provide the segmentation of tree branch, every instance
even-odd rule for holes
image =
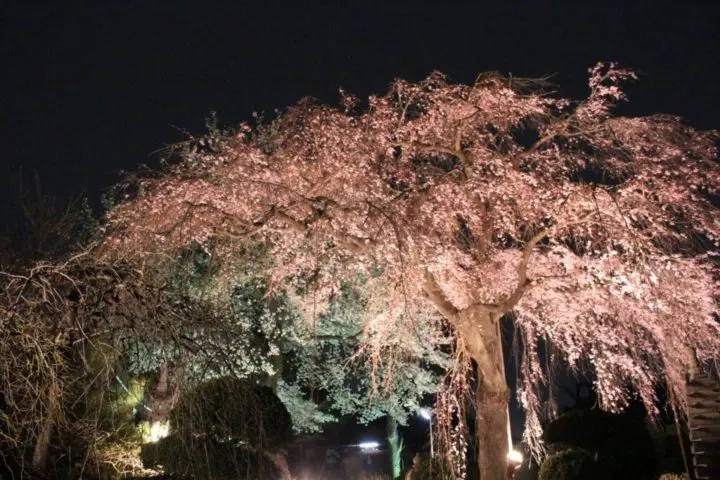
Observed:
[[[527,268],[532,252],[537,244],[549,234],[549,229],[545,228],[532,237],[524,246],[521,259],[517,267],[517,274],[518,280],[516,288],[510,296],[501,304],[501,308],[504,313],[513,309],[517,304],[526,290],[531,285],[532,281],[527,278]]]
[[[457,157],[463,168],[463,172],[466,178],[470,178],[472,175],[472,163],[467,154],[461,149],[461,132],[459,128],[455,140],[455,147],[451,148],[438,145],[424,144],[420,143],[404,144],[398,145],[402,147],[412,147],[422,152],[428,153],[442,153]]]
[[[424,290],[427,297],[444,317],[449,320],[455,320],[460,312],[447,298],[431,272],[425,267],[423,274],[425,282],[424,283]]]

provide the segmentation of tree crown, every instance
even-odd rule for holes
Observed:
[[[244,123],[233,135],[217,133],[179,145],[180,162],[154,178],[131,178],[118,188],[127,198],[109,211],[107,245],[110,252],[168,252],[197,241],[223,260],[224,275],[233,278],[233,254],[252,240],[268,244],[275,261],[266,268],[274,284],[286,283],[305,292],[304,312],[312,319],[338,293],[343,282],[360,277],[370,278],[364,338],[379,363],[381,351],[407,342],[410,324],[473,309],[496,318],[513,311],[526,341],[521,373],[527,386],[520,390],[521,401],[531,410],[540,408],[534,387],[545,381],[535,340],[548,339],[572,365],[581,357],[589,358],[596,371],[600,402],[610,410],[626,405],[630,385],[654,409],[656,383],[666,380],[677,391],[694,357],[704,363],[720,357],[720,333],[717,321],[717,252],[720,230],[717,186],[720,182],[715,132],[698,131],[667,115],[630,118],[612,116],[613,107],[625,98],[621,85],[636,75],[613,64],[599,64],[588,71],[590,92],[586,100],[574,101],[549,95],[543,82],[482,74],[474,85],[453,84],[438,72],[417,83],[395,80],[385,96],[372,96],[363,110],[358,99],[343,92],[339,108],[302,100],[269,124],[254,129]],[[536,434],[539,425],[531,414],[528,425]]]

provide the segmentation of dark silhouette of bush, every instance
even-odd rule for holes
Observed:
[[[638,480],[653,479],[657,477],[658,461],[653,440],[645,424],[642,416],[632,413],[614,414],[598,410],[575,410],[562,415],[546,427],[544,437],[547,444],[562,446],[556,449],[561,454],[564,446],[586,450],[594,454],[597,459],[597,469],[609,477],[630,478]]]
[[[175,407],[170,413],[171,435],[156,443],[144,446],[141,453],[144,465],[148,467],[162,466],[163,471],[181,476],[190,474],[195,480],[205,479],[244,478],[261,479],[278,477],[277,469],[267,454],[276,449],[292,437],[291,420],[285,407],[271,389],[230,377],[223,377],[206,382],[183,394]]]
[[[531,455],[526,454],[521,465],[517,467],[514,473],[514,480],[538,480],[539,470],[539,465]]]
[[[592,452],[588,450],[579,448],[568,448],[551,455],[544,461],[539,471],[538,480],[600,480],[602,476]]]
[[[163,471],[171,475],[170,478],[201,480],[208,479],[222,480],[251,479],[255,480],[280,478],[279,473],[271,460],[258,451],[230,442],[221,442],[207,438],[199,438],[190,442],[173,434],[155,443],[143,446],[141,453],[144,466],[157,467],[161,466]]]
[[[235,442],[248,444],[255,448],[268,449],[281,445],[292,436],[292,425],[290,416],[285,407],[271,389],[242,380],[230,377],[223,377],[205,382],[182,396],[170,414],[171,431],[183,438],[209,435],[220,441],[231,440]]]

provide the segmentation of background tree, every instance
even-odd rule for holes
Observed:
[[[365,302],[362,279],[342,285],[326,311],[318,315],[311,324],[304,321],[293,300],[305,294],[298,290],[291,296],[281,290],[267,296],[267,281],[259,276],[268,263],[261,245],[252,246],[233,260],[241,264],[232,280],[227,279],[227,297],[222,304],[217,303],[218,269],[210,245],[205,248],[195,245],[182,254],[171,270],[168,293],[173,305],[204,311],[204,321],[177,326],[183,333],[175,339],[150,339],[145,343],[134,341],[125,347],[131,374],[142,375],[158,371],[166,365],[172,365],[175,384],[191,385],[209,379],[228,375],[257,382],[270,388],[282,399],[293,419],[293,428],[300,433],[319,432],[324,423],[336,421],[341,417],[351,416],[362,424],[389,415],[404,425],[408,417],[416,413],[423,398],[435,392],[441,371],[448,366],[449,336],[439,328],[431,332],[432,325],[418,324],[426,330],[415,335],[434,339],[415,350],[405,349],[403,358],[394,364],[395,374],[379,369],[375,374],[355,356],[362,339]],[[385,382],[382,392],[372,386],[374,382]]]
[[[87,246],[97,232],[98,225],[85,198],[79,197],[65,202],[57,198],[43,193],[41,178],[35,171],[30,181],[18,171],[16,175],[8,175],[1,186],[10,193],[8,197],[11,201],[0,205],[0,214],[4,220],[0,234],[0,266],[6,269],[29,265],[38,261],[56,261]]]
[[[343,94],[340,109],[305,100],[290,108],[260,135],[245,124],[233,135],[191,140],[180,146],[181,160],[160,177],[130,180],[119,188],[131,188],[133,194],[109,212],[106,255],[136,253],[151,261],[195,243],[217,242],[216,255],[229,259],[251,240],[268,244],[274,262],[268,269],[271,291],[282,286],[291,292],[301,285],[309,294],[299,300],[309,322],[328,306],[343,283],[361,276],[368,277],[364,348],[372,367],[391,366],[400,347],[419,340],[411,333],[416,323],[444,317],[453,327],[459,347],[454,391],[467,389],[467,363],[471,358],[478,375],[476,402],[480,474],[483,479],[501,479],[506,468],[508,398],[498,328],[501,316],[512,311],[525,342],[519,399],[528,411],[526,432],[530,440],[541,438],[537,387],[547,380],[536,350],[538,338],[553,344],[572,364],[586,356],[596,369],[598,398],[603,409],[619,410],[637,393],[650,412],[655,410],[655,385],[666,382],[684,407],[684,373],[694,360],[707,365],[720,354],[714,254],[720,234],[717,185],[720,179],[715,132],[699,132],[666,115],[640,118],[614,117],[610,112],[624,96],[620,85],[636,75],[613,64],[590,68],[589,97],[579,102],[547,95],[545,83],[485,73],[471,86],[452,84],[438,72],[418,83],[395,80],[386,96],[370,98],[365,109],[355,97]],[[451,429],[452,412],[445,411],[437,420]],[[233,262],[223,262],[224,275],[232,278]]]
[[[623,477],[651,480],[657,478],[659,463],[652,437],[644,422],[643,413],[636,411],[627,411],[622,414],[615,414],[593,409],[579,409],[561,415],[546,427],[544,439],[555,451],[554,455],[559,455],[562,450],[576,448],[589,452],[594,459],[593,471],[598,478]]]
[[[112,437],[114,425],[100,425],[105,419],[101,414],[114,399],[112,392],[121,364],[118,360],[120,345],[127,342],[127,338],[169,337],[176,333],[170,325],[175,313],[162,298],[162,280],[157,283],[137,266],[120,261],[112,263],[99,263],[86,250],[57,263],[41,262],[13,272],[0,272],[0,359],[0,419],[0,443],[3,460],[16,464],[18,471],[44,473],[51,464],[57,469],[69,460],[68,478],[77,478],[95,459],[90,458],[99,451],[97,441],[102,437]],[[80,440],[78,449],[64,442],[70,438]]]

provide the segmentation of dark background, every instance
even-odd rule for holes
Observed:
[[[19,2],[2,7],[0,58],[0,127],[1,177],[23,169],[27,178],[36,168],[47,192],[66,198],[83,192],[98,207],[101,193],[117,179],[118,170],[158,161],[153,152],[184,137],[179,129],[201,134],[209,111],[217,111],[222,125],[233,125],[250,118],[254,110],[267,115],[307,95],[335,103],[339,86],[360,95],[383,92],[395,76],[418,81],[436,68],[460,82],[472,82],[479,72],[493,70],[520,76],[553,75],[563,94],[579,98],[586,93],[587,68],[599,60],[613,60],[643,72],[641,83],[631,89],[631,102],[624,112],[632,114],[673,113],[702,128],[719,127],[720,15],[714,1],[658,2],[565,2],[526,1],[424,2],[390,3],[347,2],[350,7],[324,1],[268,6],[272,2],[61,2],[51,3]]]

